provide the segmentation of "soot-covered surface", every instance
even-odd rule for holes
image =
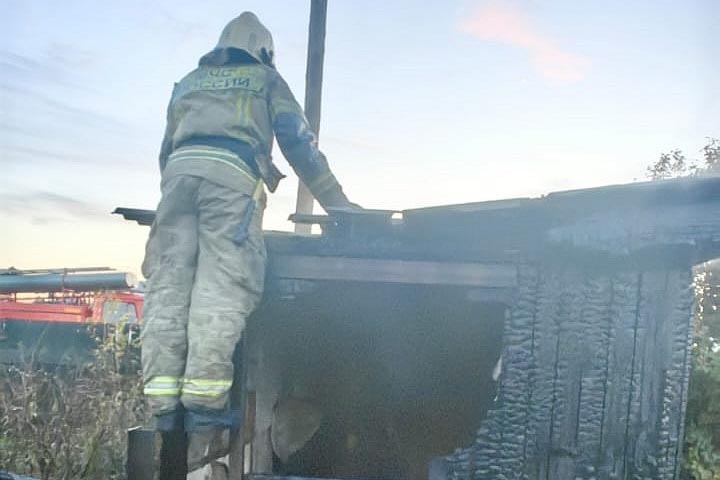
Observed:
[[[323,424],[308,445],[284,464],[276,460],[276,473],[333,478],[426,479],[428,465],[433,457],[450,454],[459,446],[471,443],[480,422],[496,394],[491,372],[499,357],[506,306],[498,303],[477,303],[466,289],[410,286],[364,285],[340,283],[317,285],[313,291],[291,300],[266,304],[254,318],[279,357],[283,390],[312,400],[323,413]]]
[[[325,411],[325,422],[312,443],[275,471],[338,478],[422,478],[429,458],[454,451],[449,478],[468,480],[678,479],[687,389],[692,294],[690,288],[692,265],[720,256],[720,176],[632,184],[549,194],[544,197],[410,210],[397,222],[376,212],[325,219],[323,236],[268,233],[269,269],[265,306],[256,316],[261,334],[247,341],[269,346],[284,387],[310,397]],[[496,402],[491,404],[493,386],[488,376],[500,351],[505,363]],[[125,217],[146,224],[152,221],[152,211],[117,209]],[[511,307],[506,322],[504,302]]]

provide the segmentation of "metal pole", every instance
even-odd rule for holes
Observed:
[[[134,275],[130,273],[118,272],[111,273],[79,273],[66,275],[61,273],[0,275],[0,293],[60,292],[64,290],[87,291],[94,291],[108,289],[126,289],[134,287],[137,283]]]
[[[311,4],[306,75],[305,104],[305,112],[311,128],[315,134],[319,138],[324,55],[325,45],[327,10],[327,0],[311,0]],[[308,188],[300,180],[296,204],[296,214],[312,214],[313,208],[313,198]],[[312,225],[296,223],[295,228],[296,233],[310,233]]]

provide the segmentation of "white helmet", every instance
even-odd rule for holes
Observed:
[[[273,65],[274,47],[272,36],[269,30],[262,24],[254,13],[250,12],[244,12],[236,18],[229,22],[223,30],[219,39],[216,49],[235,48],[243,50],[250,54],[254,58],[260,62],[269,65]]]

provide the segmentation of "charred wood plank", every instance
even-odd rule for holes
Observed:
[[[451,285],[496,288],[510,288],[516,285],[516,267],[509,264],[494,264],[409,261],[398,260],[292,255],[278,255],[269,258],[269,274],[277,278],[311,280],[372,282],[441,285]]]
[[[529,267],[521,268],[516,302],[505,327],[504,367],[497,403],[481,424],[476,443],[452,456],[453,478],[495,480],[514,478],[536,480],[551,478],[557,480],[635,478],[645,480],[671,480],[677,478],[682,439],[682,420],[687,399],[688,359],[691,311],[690,270],[643,271],[610,275],[584,270],[559,268],[545,265],[535,271]]]

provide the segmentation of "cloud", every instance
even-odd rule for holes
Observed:
[[[77,155],[73,155],[44,148],[37,148],[0,143],[0,149],[4,154],[0,159],[0,165],[4,164],[8,165],[16,163],[26,163],[28,159],[35,161],[39,161],[47,159],[59,160],[65,162],[72,162],[79,163]]]
[[[5,50],[0,50],[0,74],[4,80],[22,85],[35,84],[43,84],[45,89],[49,84],[55,87],[60,86],[87,93],[88,86],[82,83],[70,81],[69,78],[73,73],[77,73],[79,65],[78,60],[71,62],[71,58],[80,55],[69,52],[63,52],[48,48],[50,53],[33,57]]]
[[[47,55],[40,55],[36,58],[0,49],[0,98],[5,119],[14,125],[13,131],[37,129],[39,123],[50,121],[49,130],[70,126],[76,131],[79,126],[129,135],[137,133],[137,127],[122,120],[112,113],[99,110],[91,101],[99,93],[95,88],[77,80],[82,70],[94,66],[95,56],[90,52],[54,43],[49,46]],[[3,128],[0,132],[0,138],[9,131]],[[48,135],[47,126],[42,133]]]
[[[98,60],[102,55],[95,51],[89,49],[85,49],[67,42],[52,41],[47,47],[45,52],[48,62],[66,70],[90,69],[98,64]]]
[[[110,115],[74,105],[72,103],[58,100],[45,93],[41,88],[26,87],[17,85],[18,81],[5,83],[5,82],[0,83],[0,95],[6,95],[13,98],[17,102],[24,101],[26,108],[29,102],[33,102],[33,107],[41,107],[47,110],[43,112],[35,111],[30,114],[36,115],[43,113],[51,114],[57,121],[57,115],[63,115],[67,117],[66,119],[76,126],[80,124],[95,125],[101,124],[106,128],[115,130],[121,128],[128,132],[132,126]],[[28,113],[26,110],[20,113]]]
[[[463,32],[483,40],[492,41],[523,49],[529,53],[533,64],[544,77],[550,80],[568,82],[581,80],[585,75],[589,62],[587,58],[567,51],[560,47],[552,37],[540,31],[529,16],[519,8],[510,4],[493,2],[478,8],[459,23],[458,28]]]
[[[0,202],[3,206],[3,210],[5,214],[29,218],[32,223],[39,224],[74,221],[79,219],[106,220],[110,218],[109,214],[94,204],[67,196],[47,191],[31,191],[29,192],[0,192]]]

